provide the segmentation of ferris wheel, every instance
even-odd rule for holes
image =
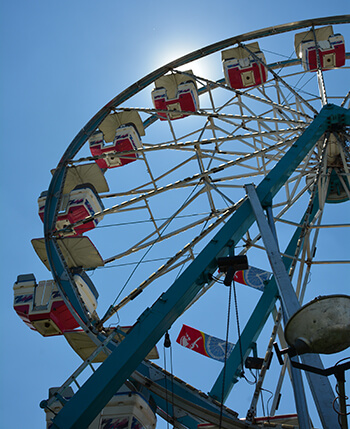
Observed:
[[[349,109],[350,105],[349,76],[349,15],[302,21],[258,30],[218,42],[180,58],[146,76],[115,97],[86,124],[68,147],[54,171],[49,188],[39,197],[39,214],[44,223],[44,238],[33,239],[33,248],[52,274],[53,280],[37,283],[33,275],[19,276],[15,288],[15,309],[25,322],[44,336],[63,335],[85,362],[42,407],[51,410],[53,402],[59,400],[61,409],[52,421],[52,427],[67,428],[88,427],[122,386],[153,398],[158,414],[176,427],[195,427],[208,424],[228,428],[258,427],[271,421],[297,420],[300,427],[310,427],[305,391],[300,371],[289,364],[287,355],[277,369],[280,373],[267,419],[257,419],[257,405],[273,350],[272,342],[279,340],[281,349],[286,345],[281,327],[310,299],[321,294],[349,295],[332,283],[339,270],[350,262],[341,257],[339,239],[346,245],[350,198]],[[178,342],[184,353],[192,353],[200,366],[205,364],[194,350],[224,363],[208,394],[203,393],[203,387],[181,379],[152,361],[158,354],[156,345],[175,323],[183,326]],[[320,420],[325,427],[337,427],[340,410],[332,405],[337,396],[327,378],[308,372],[307,379]],[[242,421],[229,401],[231,390],[240,388],[241,379],[245,379],[245,368],[257,368],[253,397]],[[223,319],[228,335],[230,314],[235,318],[237,338],[233,345],[214,331],[202,333],[200,321],[196,327],[188,327],[186,315],[197,312],[205,319]],[[285,420],[275,417],[285,372],[290,373],[296,404]],[[84,385],[76,387],[69,401],[65,393],[81,373],[96,362],[94,371]],[[299,355],[303,364],[323,366],[317,353]],[[326,285],[319,288],[313,281],[324,276]],[[239,302],[236,291],[244,288],[244,301]],[[256,343],[265,359],[256,356]]]

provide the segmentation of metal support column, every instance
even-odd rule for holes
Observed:
[[[266,219],[258,196],[254,185],[247,185],[246,190],[260,231],[273,272],[275,276],[281,299],[284,313],[286,321],[301,307],[284,265],[275,239]],[[337,416],[330,407],[335,397],[329,381],[324,377],[319,376],[317,377],[307,377],[310,387],[323,427],[336,427],[337,423]],[[293,384],[300,427],[310,428],[310,423],[307,411],[306,402],[302,385],[301,373],[293,368],[292,373]],[[319,368],[323,368],[322,362],[318,355],[305,355],[304,358],[308,361],[312,360],[313,364]]]
[[[267,284],[261,297],[243,331],[241,335],[241,342],[243,354],[244,361],[249,354],[253,343],[257,340],[270,314],[273,309],[278,296],[278,290],[275,278],[273,276]],[[226,400],[233,387],[239,380],[242,368],[241,365],[241,358],[238,344],[236,344],[228,358],[225,381],[225,385],[223,387],[224,378],[222,369],[209,394],[209,395],[217,400],[221,400],[222,390],[224,393],[224,401]],[[291,256],[282,258],[285,268],[288,271],[292,263],[292,256],[295,254],[301,234],[302,229],[298,226],[283,254]],[[308,219],[312,220],[318,211],[318,199],[315,199],[315,201]],[[305,213],[300,222],[300,226],[304,223],[307,213]]]

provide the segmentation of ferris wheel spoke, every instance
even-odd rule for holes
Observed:
[[[260,103],[269,105],[287,113],[291,113],[297,117],[303,116],[305,121],[306,120],[311,122],[313,117],[306,113],[302,110],[297,110],[285,104],[280,104],[275,101],[264,98],[251,93],[249,89],[244,91],[238,90],[231,88],[224,84],[224,80],[220,80],[215,82],[208,79],[200,78],[207,82],[211,89],[217,88],[221,88],[233,93],[236,95],[222,105],[221,109],[232,103],[235,99],[242,98],[246,98]]]
[[[152,185],[152,180],[147,182],[141,185],[124,192],[114,193],[110,193],[102,196],[102,198],[111,198],[125,196],[132,196],[136,195],[137,197],[141,197],[142,200],[146,194],[146,196],[156,195],[159,188],[158,186],[156,190],[153,188],[146,188]],[[194,157],[191,157],[169,169],[155,178],[154,177],[154,181],[158,183],[169,175],[171,175],[179,169],[185,166],[192,161],[193,161]],[[185,180],[180,183],[180,181],[177,182],[177,187],[182,186],[184,187],[189,186],[194,186],[196,183],[186,183],[190,180]],[[123,202],[124,205],[128,204],[127,202]],[[134,199],[132,201],[136,202]]]
[[[346,191],[350,186],[350,167],[348,166],[348,162],[350,165],[350,156],[349,147],[346,146],[345,139],[345,138],[349,136],[344,135],[342,139],[339,133],[334,133],[336,140],[337,146],[338,146],[342,164],[341,168],[344,170],[344,177],[345,177],[348,184],[348,186],[346,186],[343,182],[343,186]],[[337,173],[339,177],[343,175],[339,172],[338,174],[338,169],[336,169]]]
[[[152,172],[152,170],[150,164],[147,159],[147,157],[145,153],[143,153],[143,161],[145,162],[147,171],[149,176],[150,176],[151,182],[148,183],[151,184],[152,184],[154,189],[157,189],[157,185],[156,180]],[[147,184],[146,185],[147,187]]]
[[[211,191],[213,190],[211,189],[216,189],[214,185],[212,184],[208,178],[208,176],[207,176],[203,178],[204,186],[204,191],[207,197],[208,202],[212,212],[215,212],[216,210],[214,202]]]
[[[350,195],[349,184],[350,176],[349,174],[346,176],[348,180],[347,179],[348,183],[347,185],[342,175],[339,170],[340,169],[335,168],[334,170],[339,180],[342,185],[343,189],[345,192],[348,198],[350,199]]]
[[[93,215],[87,217],[83,220],[73,223],[68,228],[72,228],[102,217],[108,214],[114,213],[123,210],[129,206],[140,202],[144,202],[145,198],[150,198],[170,190],[181,188],[190,184],[194,185],[201,179],[203,179],[209,175],[213,175],[218,172],[220,172],[234,165],[238,165],[246,161],[251,158],[255,158],[258,153],[263,154],[275,148],[275,147],[285,145],[284,140],[276,145],[263,149],[252,154],[248,154],[245,156],[228,162],[201,173],[197,173],[190,177],[185,178],[184,180],[180,180],[174,183],[171,183],[165,186],[159,187],[155,190],[151,190],[141,195],[136,196],[129,200],[119,204],[117,204],[100,212],[97,212]],[[65,232],[65,228],[54,233],[58,235]],[[238,177],[246,177],[249,175],[241,175]],[[113,193],[108,196],[112,197]],[[248,166],[246,167],[250,168],[252,167]],[[274,155],[274,159],[276,159]]]
[[[159,235],[159,228],[137,243],[133,245],[128,249],[117,255],[107,258],[103,263],[107,264],[116,260],[137,252],[141,250],[150,248],[155,244],[169,239],[176,236],[197,226],[201,225],[205,223],[213,217],[212,215],[208,215],[207,217],[191,223],[186,225],[185,227],[179,228],[167,234],[163,234]],[[150,240],[150,238],[158,233],[158,236],[154,240]],[[168,222],[163,225],[168,226]]]
[[[320,54],[320,49],[318,41],[316,37],[315,27],[313,25],[312,27],[312,32],[316,50],[317,72],[317,77],[319,90],[322,106],[323,106],[328,103],[325,84],[324,79],[321,63]]]
[[[219,216],[214,222],[204,229],[189,243],[185,246],[172,257],[167,260],[167,262],[140,284],[138,288],[133,291],[129,296],[125,298],[118,304],[114,308],[110,308],[102,320],[103,323],[110,318],[113,314],[124,306],[128,302],[133,299],[155,280],[166,273],[179,267],[183,267],[185,263],[193,259],[193,247],[196,245],[221,224],[243,203],[243,199],[234,206],[228,209]],[[210,285],[204,287],[202,292],[199,293],[196,299],[189,305],[185,311],[209,289]],[[187,252],[189,256],[179,262],[180,258],[181,260]],[[208,217],[208,221],[212,216]],[[105,262],[111,262],[110,260]]]
[[[287,213],[290,208],[294,206],[297,201],[306,193],[304,192],[309,191],[310,185],[305,185],[303,189],[296,194],[294,193],[288,197],[287,201],[284,201],[280,203],[273,203],[272,208],[276,209],[282,206],[284,207],[278,213],[274,215],[274,222],[280,222],[285,223],[296,227],[302,229],[304,224],[302,224],[290,221],[281,217]],[[245,246],[247,250],[251,247],[265,251],[265,246],[257,244],[261,237],[260,233],[256,234],[252,239],[248,231],[247,238],[243,239]],[[283,253],[281,253],[282,256],[288,258],[292,258],[291,256]],[[295,261],[300,262],[299,257]]]
[[[312,225],[310,225],[308,232],[305,238],[305,241],[302,252],[302,257],[300,258],[300,262],[297,285],[296,286],[297,295],[299,296],[300,302],[303,302],[306,291],[307,285],[310,279],[311,270],[313,266],[317,265],[326,264],[349,264],[350,262],[349,260],[328,260],[320,261],[314,260],[316,253],[317,244],[320,230],[323,228],[331,227],[336,228],[343,228],[348,225],[322,225],[323,210],[320,210],[318,214],[316,215],[315,220]],[[311,244],[311,234],[313,230],[314,232]],[[305,274],[303,271],[305,268]]]
[[[325,199],[323,196],[322,187],[320,190],[319,182],[319,178],[327,161],[326,156],[327,148],[329,140],[329,133],[327,133],[324,139],[319,165],[317,167],[310,191],[310,197],[308,206],[304,222],[302,229],[301,237],[304,239],[305,235],[306,235],[309,223],[310,214],[312,210],[317,192],[318,194],[318,207],[322,212]],[[292,279],[296,267],[297,257],[304,242],[304,240],[301,240],[298,244],[290,270],[290,275]],[[321,191],[321,193],[318,192]]]
[[[188,223],[184,226],[180,228],[173,229],[170,233],[166,234],[164,232],[168,226],[169,226],[173,219],[181,218],[180,214],[189,206],[198,199],[199,196],[206,192],[204,186],[195,194],[188,198],[184,204],[169,218],[164,221],[161,225],[157,226],[153,232],[134,245],[128,250],[122,253],[107,259],[103,262],[107,263],[117,259],[121,258],[144,248],[147,248],[154,245],[155,243],[163,241],[167,239],[175,236],[183,232],[193,228],[204,223],[204,224],[214,216],[219,216],[221,211],[222,210],[218,210],[214,207],[212,211],[205,217],[193,222]],[[158,235],[154,240],[150,241],[149,240],[153,235]],[[153,222],[156,222],[152,213]]]
[[[278,208],[282,206],[283,206],[282,210],[275,216],[276,218],[277,219],[282,221],[281,217],[288,211],[290,207],[294,204],[309,190],[309,186],[305,185],[304,187],[296,192],[289,195],[287,195],[287,199],[284,201],[277,203],[273,203],[273,208]]]
[[[269,111],[263,113],[264,117],[265,116],[270,113],[278,120],[285,121],[291,120],[292,121],[298,120],[302,120],[300,113],[297,117],[294,111],[288,112],[292,115],[290,119],[285,110],[278,107],[273,102],[272,97],[267,94],[266,91],[263,91],[264,88],[256,88],[261,92],[263,96],[273,104]],[[279,100],[279,105],[285,105],[291,107],[287,99],[284,95],[280,87],[279,82],[275,79],[274,81],[270,81],[271,85],[275,90],[274,93],[275,97]],[[284,101],[281,104],[281,98]]]
[[[350,89],[347,94],[344,98],[341,103],[341,107],[345,107],[345,105],[350,99]]]
[[[223,129],[219,129],[224,132],[227,136],[217,136],[210,138],[204,138],[188,141],[179,141],[175,144],[173,141],[156,144],[143,143],[144,147],[141,149],[130,151],[124,151],[125,155],[136,154],[150,153],[155,151],[159,151],[172,149],[177,150],[182,150],[187,149],[191,151],[195,151],[195,145],[200,144],[203,146],[216,143],[220,144],[229,141],[233,141],[248,138],[271,137],[276,136],[276,141],[280,135],[289,134],[300,133],[304,131],[306,125],[301,126],[293,127],[275,130],[263,131],[257,131],[254,129],[250,130],[250,134],[245,134],[237,135]],[[103,155],[99,156],[91,157],[85,157],[70,161],[70,164],[79,164],[91,160],[103,158]],[[243,152],[242,152],[227,151],[231,154],[243,155]],[[214,130],[219,128],[215,125],[210,128]],[[181,166],[187,161],[185,161],[179,165]],[[205,151],[206,149],[202,147],[201,150]],[[213,119],[211,116],[211,122]]]
[[[310,248],[310,241],[311,229],[309,229],[305,241],[301,259],[302,263],[300,264],[299,271],[298,280],[296,286],[296,292],[300,302],[303,302],[311,270],[312,261],[315,255],[316,250],[316,246],[319,235],[319,229],[316,229],[314,234],[312,243]],[[313,224],[320,225],[322,220],[323,210],[320,210],[318,214],[315,217]],[[302,273],[306,264],[306,270],[305,274]],[[307,260],[304,259],[307,258]]]
[[[109,307],[106,313],[101,320],[102,325],[126,305],[133,300],[149,286],[152,282],[156,280],[160,277],[178,268],[182,268],[185,264],[193,260],[193,257],[190,255],[180,261],[176,263],[176,262],[180,257],[175,260],[175,258],[171,258],[167,260],[167,263],[163,265],[155,272],[145,280],[136,288],[128,295],[121,299],[118,303],[113,305]]]
[[[244,105],[246,109],[252,114],[248,115],[242,115],[225,113],[211,112],[203,110],[194,112],[190,111],[179,111],[179,113],[189,115],[187,116],[202,117],[210,117],[222,120],[231,123],[236,126],[240,126],[241,122],[237,123],[234,121],[254,122],[259,123],[263,123],[265,127],[268,127],[267,123],[292,125],[299,126],[304,125],[305,121],[300,119],[280,118],[268,117],[254,114],[253,110],[252,110],[246,105]],[[131,111],[151,113],[168,113],[164,110],[145,108],[124,108],[120,107],[117,111]],[[172,134],[173,138],[172,142],[176,143],[178,139],[175,135],[173,126],[169,120]],[[267,131],[270,131],[269,127]]]
[[[290,113],[292,118],[295,120],[302,120],[303,115],[300,114],[300,109],[295,110],[297,111],[292,110],[289,101],[282,90],[280,86],[280,82],[277,80],[275,80],[275,86],[274,84],[275,89],[276,97],[280,105],[284,105],[291,109]],[[286,116],[286,112],[281,110],[281,109],[274,106],[274,108],[279,114],[283,114]]]
[[[283,359],[283,364],[280,369],[279,374],[274,393],[273,400],[271,406],[270,415],[275,416],[281,397],[281,392],[285,376],[285,375],[287,369],[290,381],[292,377],[291,370],[290,359],[286,355]],[[280,344],[283,349],[288,346],[285,340],[284,334],[281,323],[278,328],[278,336]],[[276,319],[278,313],[281,309],[277,310],[275,305],[272,313],[274,318]]]
[[[215,167],[201,174],[199,173],[182,181],[175,182],[174,184],[169,184],[156,190],[151,190],[129,200],[106,209],[101,212],[97,212],[94,216],[90,216],[82,221],[76,222],[71,225],[73,227],[78,226],[93,219],[112,213],[121,212],[127,210],[134,209],[136,203],[144,202],[148,198],[158,195],[161,193],[171,189],[176,189],[182,187],[195,186],[195,182],[225,169],[233,165],[241,165],[251,170],[253,166],[245,166],[244,162],[250,159],[255,158],[257,154],[264,154],[271,150],[272,150],[279,146],[285,145],[285,142],[280,142],[279,144],[263,149],[252,154],[248,154],[243,157],[233,161],[229,161],[225,164],[221,164],[219,167]],[[230,176],[228,179],[231,180],[241,178],[254,176],[254,173],[251,172],[246,174],[241,174],[237,176]],[[125,195],[134,194],[134,192],[125,193],[104,195],[104,198],[110,198]],[[223,181],[227,179],[221,178],[219,179],[213,179],[211,183],[216,183],[222,180]],[[272,160],[276,160],[276,155],[267,161],[270,162]],[[261,171],[257,171],[256,175],[261,175]],[[142,208],[147,206],[138,206],[136,209]],[[60,230],[56,233],[64,232],[64,230]],[[133,204],[132,208],[128,207]]]
[[[254,57],[257,62],[261,64],[269,70],[276,80],[279,80],[288,90],[306,106],[315,114],[318,114],[317,110],[304,98],[287,83],[285,79],[282,78],[272,69],[260,58],[245,45],[241,43],[238,45],[240,46],[244,49],[253,57]]]

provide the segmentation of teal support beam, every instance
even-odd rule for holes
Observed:
[[[202,392],[199,392],[193,387],[164,371],[155,364],[148,362],[143,362],[132,375],[130,379],[136,387],[141,386],[141,393],[144,394],[146,388],[148,391],[146,397],[152,396],[157,405],[159,415],[162,416],[175,427],[180,427],[175,423],[179,423],[190,429],[197,429],[198,424],[203,421],[209,421],[214,425],[219,426],[221,405]],[[232,419],[237,420],[238,414],[233,411],[223,407],[222,412],[222,427],[228,429],[232,426]],[[238,427],[251,428],[248,424],[237,422]],[[230,422],[229,428],[227,428],[227,422]]]
[[[180,415],[175,412],[175,416],[180,423],[191,429],[196,429],[199,422],[207,419],[201,414],[195,414],[200,410],[215,419],[218,424],[221,409],[219,404],[207,395],[202,392],[199,393],[197,390],[178,378],[171,375],[155,364],[148,361],[143,361],[132,374],[130,379],[136,386],[140,385],[147,389],[156,401],[158,407],[165,412],[172,416],[172,402],[179,409],[184,411],[186,415]],[[229,420],[238,416],[236,413],[224,407],[222,411],[222,417]]]
[[[125,339],[100,366],[62,409],[53,420],[53,428],[68,429],[80,429],[88,426],[126,380],[139,365],[151,349],[171,326],[208,280],[208,276],[216,271],[217,267],[216,257],[226,256],[233,245],[239,241],[255,220],[249,201],[245,200],[229,220],[176,281],[154,304],[151,308],[147,308],[141,315]],[[262,204],[267,205],[322,135],[332,123],[339,123],[342,117],[349,115],[345,109],[331,105],[326,105],[312,123],[257,188],[258,197]],[[55,254],[51,249],[53,241],[47,241],[48,257]],[[56,263],[63,265],[60,260],[54,261],[50,260],[50,266],[55,267]]]
[[[278,297],[278,290],[276,281],[273,276],[267,284],[263,293],[247,323],[241,335],[241,341],[243,361],[247,358],[250,352],[252,343],[256,341],[262,330],[273,308]],[[208,394],[221,402],[223,392],[223,399],[225,402],[234,385],[238,382],[241,375],[242,369],[240,349],[238,343],[236,343],[227,361],[225,379],[225,384],[223,387],[224,371],[222,370],[209,393]],[[286,255],[294,256],[302,229],[299,226],[294,233],[284,253]],[[316,198],[310,214],[310,222],[314,217],[318,210],[318,199]],[[292,258],[284,256],[282,259],[287,272],[292,264]],[[300,224],[303,224],[306,215],[305,213],[301,220]]]

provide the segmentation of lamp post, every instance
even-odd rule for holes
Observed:
[[[280,351],[276,342],[274,345],[279,362],[283,365],[282,355],[287,354],[292,357],[306,353],[334,354],[350,347],[350,297],[346,295],[332,295],[330,296],[322,296],[315,299],[299,309],[289,320],[286,324],[284,334],[289,347]],[[291,365],[296,368],[324,376],[335,375],[338,385],[339,411],[335,410],[340,416],[341,425],[342,429],[348,429],[345,388],[345,371],[350,369],[350,362],[335,365],[327,369],[319,368],[304,364],[291,359]]]

